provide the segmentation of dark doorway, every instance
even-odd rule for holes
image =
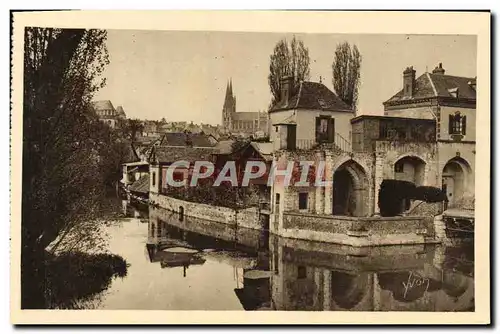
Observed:
[[[334,172],[333,185],[333,214],[337,215],[354,216],[355,204],[353,196],[353,188],[354,190],[352,175],[345,169],[341,169]]]
[[[296,148],[296,126],[294,125],[288,125],[287,128],[287,149],[290,150],[295,150]]]

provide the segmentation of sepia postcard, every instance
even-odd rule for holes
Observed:
[[[490,12],[181,11],[42,11],[12,13],[11,206],[11,322],[20,324],[490,324]]]

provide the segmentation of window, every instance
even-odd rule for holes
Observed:
[[[307,270],[305,266],[298,266],[297,269],[297,278],[299,279],[303,279],[307,277]]]
[[[403,173],[404,171],[404,163],[403,161],[400,161],[396,162],[396,163],[394,167],[395,171],[395,173]]]
[[[155,186],[156,184],[156,174],[154,171],[152,174],[152,186]]]
[[[335,132],[334,119],[330,117],[321,116],[316,118],[316,142],[320,143],[329,142],[331,142],[330,143],[334,141],[334,134]]]
[[[308,207],[308,193],[299,193],[299,210],[306,210]]]
[[[318,99],[318,102],[321,107],[322,108],[326,108],[327,106],[327,105],[323,99]]]
[[[324,119],[324,118],[320,120],[320,123],[319,132],[323,134],[326,133],[327,133],[328,129],[328,123],[327,119]]]
[[[466,133],[466,116],[462,116],[458,111],[453,115],[449,115],[449,131],[450,135],[465,135]]]
[[[275,132],[278,132],[278,126],[275,127]]]
[[[275,195],[275,212],[278,213],[279,213],[280,209],[280,195],[281,194],[277,193]]]

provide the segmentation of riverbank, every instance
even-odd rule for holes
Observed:
[[[157,206],[163,209],[177,213],[182,220],[184,216],[211,221],[232,226],[237,226],[252,229],[261,230],[262,228],[259,217],[259,209],[255,207],[237,209],[226,207],[209,205],[196,202],[191,202],[152,192],[150,194],[150,204],[153,206]]]
[[[49,252],[45,250],[34,250],[25,246],[22,253],[21,296],[21,308],[26,309],[49,309],[60,308],[64,309],[87,308],[85,304],[88,300],[94,299],[95,295],[107,289],[114,277],[124,277],[127,273],[127,262],[120,256],[103,252],[91,253],[100,247],[83,251],[79,250]],[[95,228],[104,228],[126,217],[120,209],[122,200],[110,194],[101,202],[100,220],[106,223],[102,226],[98,226]],[[105,241],[105,236],[103,239],[95,242]]]
[[[128,268],[127,262],[121,256],[109,254],[89,254],[81,252],[69,252],[55,256],[46,252],[39,263],[31,263],[34,275],[24,282],[23,290],[32,292],[28,295],[23,295],[23,309],[87,309],[96,299],[96,295],[108,289],[114,277],[126,277]]]

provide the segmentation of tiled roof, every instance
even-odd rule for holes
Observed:
[[[116,109],[117,114],[119,115],[126,116],[125,112],[124,111],[122,106],[118,106]]]
[[[150,160],[160,163],[171,163],[177,161],[184,160],[192,162],[197,161],[211,161],[211,155],[219,152],[213,147],[183,147],[179,146],[175,147],[169,146],[158,146],[153,148],[153,151]]]
[[[273,143],[269,142],[251,142],[252,147],[258,152],[260,153],[263,158],[267,161],[269,161],[273,159]]]
[[[461,77],[434,73],[424,73],[415,80],[415,85],[412,97],[404,97],[404,90],[401,90],[383,104],[388,104],[396,102],[413,101],[413,100],[440,97],[454,97],[452,93],[457,88],[458,95],[456,97],[474,100],[476,99],[476,90],[471,87],[470,83],[476,83],[474,78]]]
[[[311,109],[335,111],[353,112],[353,110],[333,92],[321,83],[311,82],[301,82],[300,87],[297,93],[290,97],[288,103],[285,101],[281,101],[274,105],[269,111],[273,111],[287,109]]]
[[[100,110],[113,109],[114,111],[114,108],[110,100],[99,100],[101,101],[97,101],[93,102],[93,106],[95,110]]]
[[[149,179],[149,175],[143,175],[140,179],[131,184],[129,190],[133,192],[144,193],[149,193],[149,186],[150,184]]]
[[[233,140],[220,140],[215,147],[217,150],[219,155],[220,154],[228,154],[232,153],[232,146],[235,141]]]
[[[211,141],[209,135],[204,134],[200,133],[195,133],[174,132],[172,133],[166,133],[162,140],[162,145],[175,146],[189,146],[191,145],[195,147],[212,147],[215,145]]]
[[[448,97],[452,96],[449,90],[456,88],[458,88],[458,97],[470,99],[476,99],[476,90],[471,87],[470,83],[476,79],[470,78],[454,76],[446,75],[432,74],[428,74],[432,80],[437,91],[438,96]]]

